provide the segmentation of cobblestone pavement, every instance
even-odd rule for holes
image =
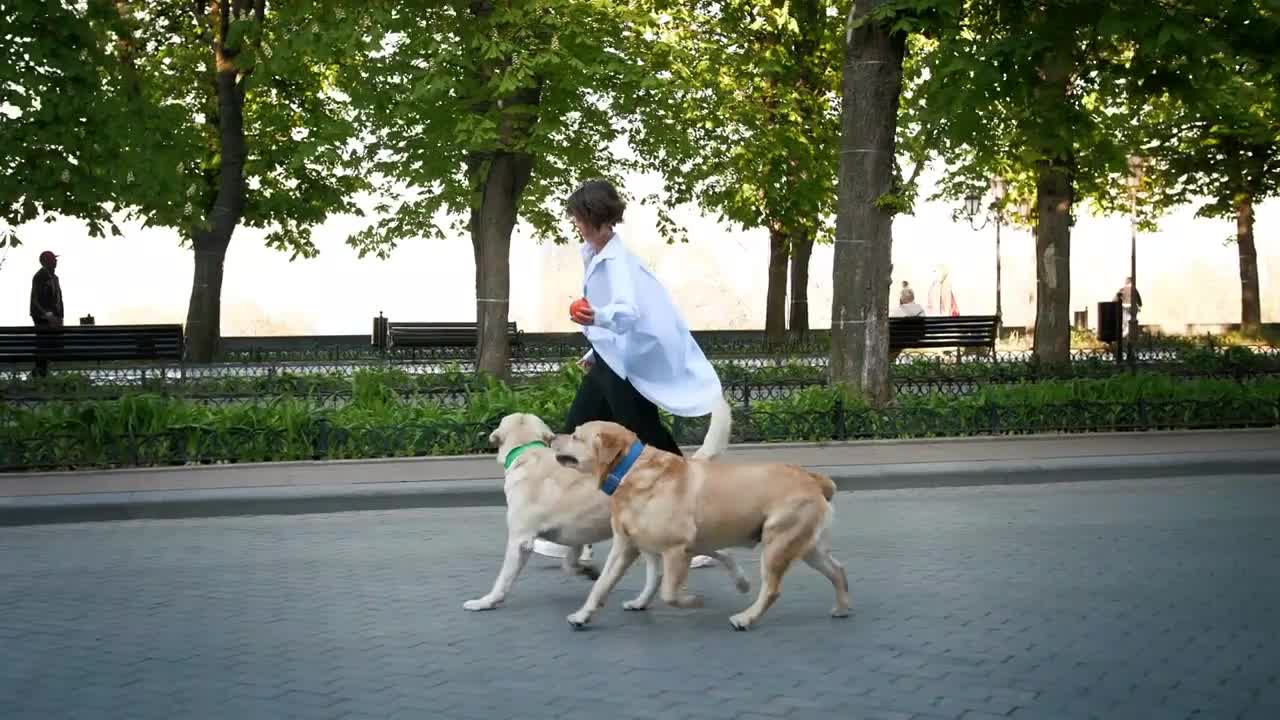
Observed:
[[[853,493],[838,495],[836,547],[850,574],[856,613],[846,620],[829,619],[830,585],[804,565],[789,573],[782,598],[756,631],[735,634],[726,617],[746,605],[719,569],[696,570],[690,584],[708,598],[703,610],[624,613],[618,605],[643,581],[637,566],[587,632],[572,632],[563,618],[585,598],[586,580],[562,577],[552,560],[534,557],[505,609],[467,614],[460,604],[487,591],[502,557],[503,515],[500,507],[29,527],[0,529],[0,718],[444,718],[671,719],[960,718],[1280,718],[1280,475]],[[738,550],[755,590],[757,565],[750,553]]]

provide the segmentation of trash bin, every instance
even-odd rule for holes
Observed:
[[[1098,323],[1098,340],[1105,343],[1111,343],[1118,342],[1122,335],[1122,306],[1120,301],[1105,301],[1097,303]]]

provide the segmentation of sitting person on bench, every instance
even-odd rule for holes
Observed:
[[[899,304],[890,311],[889,317],[918,317],[926,315],[923,307],[916,303],[913,291],[908,287],[904,287],[900,294]]]

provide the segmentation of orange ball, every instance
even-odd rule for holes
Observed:
[[[575,316],[589,309],[590,305],[586,298],[582,297],[573,302],[570,307],[570,315]]]

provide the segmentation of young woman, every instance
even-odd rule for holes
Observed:
[[[596,179],[580,186],[568,199],[566,209],[583,241],[581,252],[585,270],[584,289],[585,304],[578,303],[571,311],[571,319],[582,327],[592,349],[579,362],[587,372],[565,420],[565,433],[592,420],[612,420],[635,432],[643,443],[677,454],[682,454],[670,431],[661,423],[659,408],[677,416],[698,417],[709,414],[724,397],[718,375],[693,338],[685,322],[660,282],[625,246],[614,228],[623,221],[625,203],[610,183]],[[696,556],[691,564],[697,568],[715,562],[707,556]]]

